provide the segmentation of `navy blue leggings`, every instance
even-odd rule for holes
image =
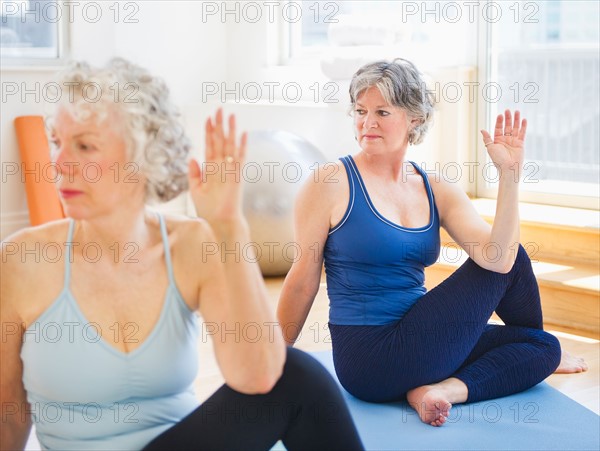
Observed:
[[[330,324],[335,369],[341,383],[348,392],[363,400],[377,402],[401,400],[410,389],[455,377],[464,382],[468,389],[468,403],[509,395],[530,388],[543,380],[555,370],[560,362],[561,351],[558,339],[542,330],[543,322],[538,286],[525,250],[521,245],[510,273],[502,274],[483,269],[470,259],[439,285],[421,297],[401,320],[382,326],[351,326]],[[495,310],[506,325],[487,325],[488,320]]]
[[[325,368],[309,355],[289,347],[283,374],[272,390],[268,394],[254,395],[242,394],[224,385],[200,406],[177,424],[160,435],[145,447],[143,451],[173,450],[268,450],[280,439],[288,450],[360,450],[364,449],[348,409],[338,386]]]

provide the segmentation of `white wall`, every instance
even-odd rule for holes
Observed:
[[[119,20],[115,20],[114,2],[94,2],[103,8],[96,23],[89,20],[92,16],[89,9],[87,17],[83,14],[84,2],[76,9],[70,29],[71,59],[85,60],[94,65],[104,64],[111,57],[122,56],[148,68],[152,72],[165,78],[177,103],[182,106],[190,97],[200,98],[201,81],[206,80],[223,79],[226,71],[226,28],[219,22],[202,24],[199,19],[202,7],[201,2],[147,2],[131,2],[140,8],[128,17],[138,23],[131,23],[124,21],[133,10],[119,10]],[[8,176],[5,171],[11,163],[21,164],[13,124],[14,118],[21,115],[43,115],[52,111],[52,104],[46,101],[44,86],[55,79],[57,71],[62,67],[25,67],[11,68],[3,65],[0,72],[2,85],[0,160],[3,176],[0,195],[0,238],[4,238],[12,232],[29,224],[24,185],[19,174]],[[12,89],[16,84],[19,91],[13,95],[6,95],[6,89]],[[22,88],[37,91],[37,99],[34,94],[24,95]],[[175,205],[167,208],[180,208],[183,201],[179,200]]]
[[[0,239],[13,231],[28,225],[29,221],[24,186],[21,180],[21,174],[10,175],[14,172],[15,165],[21,165],[13,123],[15,117],[23,115],[44,115],[46,109],[44,104],[41,100],[41,87],[51,80],[51,73],[47,71],[12,71],[8,72],[3,70],[1,74],[2,94],[0,130],[0,164],[2,176],[0,187]],[[28,94],[22,102],[23,92],[22,87],[34,90],[34,94]],[[14,88],[18,90],[13,96],[9,94]],[[36,83],[39,83],[40,89],[36,90]],[[39,99],[35,98],[37,90]]]
[[[239,115],[240,129],[284,129],[304,137],[318,147],[330,161],[357,150],[352,131],[351,119],[347,115],[347,81],[337,80],[324,91],[327,83],[333,83],[322,72],[317,64],[278,65],[279,38],[277,30],[281,23],[269,24],[265,8],[260,21],[253,23],[237,15],[205,14],[215,5],[221,9],[223,2],[155,1],[130,2],[138,6],[138,11],[121,9],[115,21],[114,2],[99,2],[103,7],[100,21],[92,23],[77,9],[70,30],[71,58],[86,60],[93,64],[102,64],[112,56],[122,56],[146,67],[152,72],[165,78],[175,101],[181,108],[185,125],[198,153],[202,150],[203,122],[221,103],[222,88],[233,89],[238,82],[242,91],[249,84],[259,84],[263,100],[255,104],[245,102],[243,97],[230,93],[225,97],[225,110]],[[455,161],[455,151],[467,156],[470,151],[469,123],[474,123],[474,105],[446,103],[439,104],[435,126],[425,143],[410,149],[409,157],[419,162]],[[0,158],[3,163],[20,161],[12,123],[17,115],[47,113],[52,105],[21,93],[2,100]],[[18,175],[3,178],[0,196],[0,239],[29,223],[24,188]],[[470,44],[455,55],[456,67],[440,69],[427,51],[419,56],[435,79],[460,82],[474,76],[474,72],[458,66],[475,61],[474,31],[470,28],[461,32]],[[3,87],[8,83],[24,84],[29,90],[38,82],[42,85],[54,79],[57,68],[42,69],[30,67],[17,70],[3,67],[1,72]],[[294,91],[283,92],[286,83],[297,83],[302,95],[298,102],[289,101]],[[179,199],[164,208],[179,211],[185,211],[185,200]],[[336,88],[339,104],[325,103],[324,96]],[[266,83],[280,83],[273,89],[275,99],[270,102]],[[209,96],[207,89],[216,85],[220,92]],[[454,59],[446,57],[442,65],[447,66]],[[124,19],[133,12],[129,23]],[[229,1],[226,7],[234,8]]]

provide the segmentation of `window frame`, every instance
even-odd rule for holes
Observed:
[[[521,183],[519,191],[519,198],[521,202],[596,210],[600,210],[600,197],[593,195],[589,196],[527,190],[527,183]],[[492,80],[495,69],[493,65],[491,49],[498,38],[497,34],[493,31],[494,24],[485,21],[478,17],[478,55],[477,62],[479,87]],[[481,138],[480,133],[476,131],[475,161],[479,163],[477,174],[471,195],[480,198],[497,199],[497,183],[488,183],[485,178],[485,173],[481,169],[489,160],[486,149]],[[489,130],[493,125],[494,120],[491,116],[491,105],[478,96],[477,101],[477,130],[488,130],[493,136],[493,130]],[[525,150],[527,157],[527,144]]]
[[[57,57],[23,56],[17,56],[13,57],[5,54],[0,49],[0,62],[3,70],[20,70],[24,68],[41,67],[39,68],[52,67],[60,67],[64,65],[69,58],[70,46],[70,32],[69,23],[71,23],[70,8],[64,7],[65,0],[56,0],[61,8],[61,17],[56,21],[57,40],[56,49]]]
[[[478,130],[487,129],[493,127],[493,120],[492,113],[493,105],[486,101],[479,95],[474,106],[477,126],[469,140],[472,144],[468,152],[469,160],[478,163],[477,176],[466,184],[468,194],[473,197],[490,198],[497,199],[497,183],[489,183],[485,177],[490,175],[483,170],[485,165],[490,162]],[[478,39],[476,61],[478,86],[482,86],[496,78],[494,74],[497,69],[492,58],[493,54],[492,50],[499,36],[494,30],[495,25],[490,21],[486,21],[478,14],[476,21]],[[528,190],[528,184],[523,182],[520,188],[520,200],[524,202],[589,209],[596,210],[600,209],[600,198],[594,195],[590,196]],[[280,53],[283,57],[280,63],[289,67],[311,64],[318,58],[324,46],[319,46],[311,50],[302,49],[300,37],[302,22],[286,23],[282,31],[286,33],[287,52],[284,47]],[[526,172],[532,176],[534,181],[536,175]],[[499,103],[496,107],[503,108]]]

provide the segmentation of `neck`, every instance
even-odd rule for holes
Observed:
[[[73,241],[78,242],[83,246],[90,243],[100,247],[103,251],[110,252],[109,249],[115,249],[115,245],[122,250],[126,246],[132,246],[137,249],[144,247],[150,241],[150,231],[148,227],[148,214],[144,208],[125,211],[116,211],[110,214],[95,218],[77,221],[74,237]]]
[[[363,168],[369,172],[374,174],[378,177],[386,179],[395,182],[405,180],[406,175],[414,172],[413,166],[405,158],[407,149],[403,148],[396,152],[387,154],[370,154],[364,151],[360,152],[355,159]]]

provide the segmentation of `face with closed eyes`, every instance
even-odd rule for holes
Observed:
[[[378,154],[391,153],[406,149],[410,130],[419,121],[415,120],[410,121],[405,110],[389,104],[376,86],[372,86],[361,93],[357,98],[353,111],[355,132],[357,140],[362,150],[370,154]]]
[[[124,208],[128,209],[144,205],[144,179],[136,169],[136,165],[127,159],[127,144],[115,112],[110,110],[101,122],[94,115],[82,120],[76,120],[65,108],[61,108],[56,115],[52,132],[52,158],[58,173],[56,186],[66,215],[76,219],[92,219],[102,215],[113,214]]]

